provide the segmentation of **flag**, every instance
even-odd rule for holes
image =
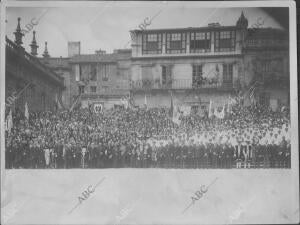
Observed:
[[[93,114],[93,104],[91,104],[88,100],[88,106],[89,114]]]
[[[178,107],[176,108],[178,109],[175,109],[173,101],[173,96],[171,91],[171,101],[169,113],[169,116],[173,122],[179,125],[180,124],[180,120],[179,119],[180,115]]]
[[[147,107],[147,97],[145,93],[144,105],[146,109]]]
[[[212,100],[210,100],[209,111],[209,118],[211,118],[213,114],[212,111]]]
[[[129,108],[134,109],[135,107],[135,105],[133,97],[132,97],[130,92],[129,91],[128,100],[128,104]]]
[[[191,106],[189,106],[185,105],[181,107],[181,111],[182,111],[184,116],[189,116],[191,112]]]
[[[28,105],[26,101],[25,106],[25,113],[24,114],[26,119],[29,120],[29,116]]]
[[[223,119],[225,116],[225,105],[224,103],[222,110],[220,112],[217,110],[216,109],[214,115],[219,119]]]
[[[79,94],[76,98],[72,105],[70,109],[70,113],[78,103],[80,98],[81,98],[81,94]]]
[[[63,109],[64,110],[65,109],[64,105],[62,101],[62,95],[56,95],[57,97],[57,105],[59,110]]]
[[[213,115],[214,115],[218,118],[219,118],[220,112],[219,113],[218,109],[217,107],[214,111]]]
[[[223,108],[220,114],[219,115],[220,119],[224,119],[225,115],[225,103],[223,107]]]
[[[172,117],[172,121],[177,124],[179,125],[181,121],[180,122],[179,116],[180,118],[180,113],[178,108],[178,106],[176,110],[174,109]]]
[[[126,110],[129,106],[129,97],[127,96],[123,96],[121,99],[121,105],[123,105]]]
[[[174,115],[173,110],[174,112],[173,100],[173,96],[171,91],[171,105],[170,103],[171,107],[170,105],[169,115],[172,119],[173,117],[173,113]]]
[[[10,134],[11,129],[13,126],[12,112],[11,108],[10,111],[7,117],[6,122],[6,129]]]
[[[233,107],[236,103],[237,105],[237,103],[236,99],[235,99],[230,96],[229,95],[229,99],[227,105],[227,111],[226,109],[227,113],[231,113],[232,111],[232,105]]]

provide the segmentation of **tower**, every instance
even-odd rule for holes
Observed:
[[[43,55],[44,58],[49,58],[50,56],[47,49],[47,40],[45,43],[45,49]]]
[[[238,37],[239,41],[238,41],[240,44],[242,48],[245,44],[246,39],[248,34],[247,30],[248,26],[248,21],[246,17],[244,15],[243,10],[239,18],[236,23],[237,30],[240,32],[240,37]]]
[[[33,33],[33,37],[32,41],[30,45],[31,49],[31,53],[33,56],[37,56],[38,55],[37,50],[39,46],[37,44],[35,36],[36,32],[34,30]]]
[[[241,14],[241,15],[238,20],[236,24],[237,27],[243,29],[247,29],[248,25],[248,21],[246,17],[244,15],[243,10]]]
[[[22,37],[25,35],[21,32],[20,23],[21,18],[19,16],[18,18],[18,23],[15,33],[14,31],[15,39],[15,43],[19,46],[21,46],[23,44],[22,39]]]

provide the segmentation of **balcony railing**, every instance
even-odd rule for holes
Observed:
[[[247,41],[246,39],[245,47],[248,48],[253,48],[270,47],[288,47],[288,41],[286,40],[282,40],[264,39],[248,39]]]
[[[97,98],[101,96],[124,96],[129,94],[129,90],[121,89],[115,89],[111,88],[109,89],[102,89],[95,92],[82,93],[82,99],[93,98]]]
[[[262,80],[264,85],[268,85],[281,86],[288,85],[289,83],[289,77],[287,76],[276,76],[273,74],[266,74],[264,75]]]
[[[131,81],[130,86],[132,90],[155,89],[185,89],[204,89],[219,88],[223,88],[228,89],[233,88],[232,81],[231,83],[211,82],[193,82],[192,79],[173,79],[168,82],[162,82],[159,80],[143,80]]]

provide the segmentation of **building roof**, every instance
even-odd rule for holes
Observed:
[[[122,52],[107,54],[90,54],[80,55],[76,55],[70,59],[70,63],[76,63],[93,62],[112,63],[116,63],[117,61],[126,60],[130,60],[131,55],[131,51],[125,51],[124,53]]]
[[[48,66],[52,68],[68,68],[69,66],[69,62],[70,58],[55,57],[51,57],[49,58],[39,58],[40,61],[44,63]]]
[[[249,28],[248,31],[248,37],[252,39],[288,39],[288,32],[285,31],[285,30],[273,28]]]
[[[174,28],[156,29],[150,29],[142,30],[140,29],[130,30],[130,32],[143,33],[160,32],[174,32],[172,31],[178,32],[193,31],[216,30],[220,30],[239,29],[235,26],[223,26],[219,25],[221,26],[214,26],[196,27],[192,27],[178,28]]]
[[[62,87],[64,86],[64,79],[60,75],[56,73],[48,66],[44,63],[38,58],[34,56],[33,56],[27,52],[25,50],[22,46],[19,46],[15,43],[6,37],[6,52],[15,56],[18,56],[26,63],[39,71],[41,75],[42,75],[46,78],[50,79],[58,84]]]

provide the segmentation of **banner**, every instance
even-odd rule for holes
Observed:
[[[225,116],[225,103],[221,111],[219,113],[217,109],[215,111],[214,115],[219,119],[223,119]]]
[[[122,97],[120,101],[121,102],[121,106],[122,104],[126,110],[129,106],[129,101],[128,97]]]
[[[174,113],[173,110],[174,112],[173,100],[173,96],[171,91],[171,100],[169,113],[169,117],[171,117],[172,118]]]
[[[172,117],[172,121],[177,124],[179,125],[181,121],[180,120],[179,118],[180,116],[179,108],[177,107],[178,108],[174,109]]]
[[[93,107],[95,113],[101,113],[103,110],[103,103],[95,103]]]
[[[25,113],[24,114],[26,119],[28,120],[29,118],[29,114],[28,105],[26,101],[25,106]]]
[[[190,115],[191,110],[191,106],[188,106],[184,105],[186,106],[181,106],[181,109],[180,110],[182,111],[184,116],[186,116]]]
[[[13,126],[12,112],[11,108],[10,111],[7,117],[6,122],[6,130],[10,133]]]
[[[270,99],[270,107],[273,112],[277,111],[278,109],[278,100],[276,99]]]
[[[210,119],[213,115],[212,108],[212,100],[210,100],[209,109],[209,115],[208,115]]]
[[[144,104],[144,106],[147,110],[147,97],[145,93]]]

